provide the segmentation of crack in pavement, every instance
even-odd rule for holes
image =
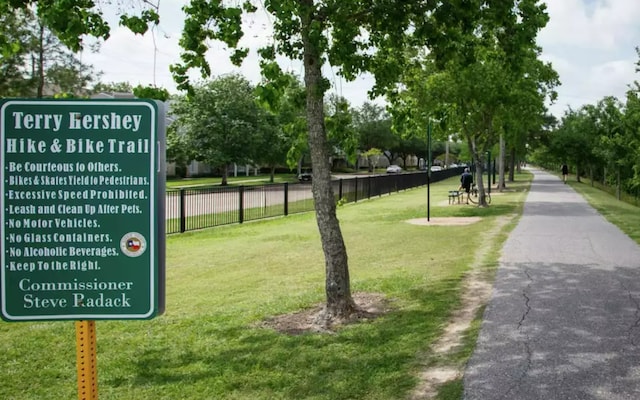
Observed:
[[[519,386],[526,376],[531,368],[533,355],[530,344],[531,337],[525,332],[523,332],[524,324],[528,315],[531,310],[530,301],[531,300],[527,293],[531,287],[531,283],[533,280],[526,267],[523,271],[530,283],[522,290],[522,296],[525,300],[524,304],[525,306],[525,310],[519,322],[518,323],[517,330],[521,332],[525,337],[524,346],[526,357],[526,365],[519,377],[516,380],[507,390],[507,391],[500,396],[500,399],[507,399],[512,391]]]

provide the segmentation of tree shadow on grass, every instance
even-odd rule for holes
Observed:
[[[241,326],[222,326],[213,319],[207,325],[198,320],[197,337],[190,331],[183,336],[190,340],[181,340],[181,332],[167,332],[176,340],[163,346],[150,347],[138,353],[132,364],[133,376],[113,376],[106,384],[116,386],[143,386],[159,395],[187,385],[182,398],[197,398],[196,393],[206,393],[206,398],[312,398],[325,399],[348,398],[384,398],[395,399],[405,395],[417,384],[412,372],[416,366],[418,354],[426,350],[436,338],[449,315],[450,305],[457,300],[457,281],[442,281],[435,285],[409,290],[402,299],[404,306],[375,320],[343,327],[335,334],[319,334],[285,335],[272,330]]]

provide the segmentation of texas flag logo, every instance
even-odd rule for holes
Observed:
[[[133,238],[128,240],[126,246],[129,251],[137,251],[140,249],[141,245],[141,244],[140,240],[136,238]]]
[[[145,252],[147,246],[146,239],[140,233],[134,232],[129,232],[123,236],[120,242],[120,247],[123,254],[130,257],[137,257],[141,255]]]

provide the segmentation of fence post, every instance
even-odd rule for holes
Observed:
[[[180,218],[180,232],[183,233],[186,231],[186,213],[185,190],[184,188],[180,188],[179,194]]]
[[[342,199],[343,195],[343,180],[341,177],[339,180],[339,181],[338,200]]]
[[[244,186],[239,186],[238,190],[239,198],[239,223],[243,223],[244,217],[244,207],[243,202]]]
[[[288,197],[289,199],[288,192],[288,182],[285,182],[284,185],[284,216],[287,216],[288,214]]]
[[[354,194],[354,202],[357,202],[358,200],[358,180],[357,175],[354,179],[354,187],[355,185]]]
[[[368,199],[371,199],[371,182],[372,178],[370,175],[367,180],[368,187],[367,190],[368,191],[367,196]]]

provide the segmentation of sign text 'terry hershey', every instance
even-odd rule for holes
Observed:
[[[38,101],[9,99],[1,101],[2,123],[0,129],[2,213],[1,294],[2,318],[9,321],[52,319],[131,319],[150,318],[164,310],[164,176],[159,149],[164,147],[164,120],[155,101]]]

